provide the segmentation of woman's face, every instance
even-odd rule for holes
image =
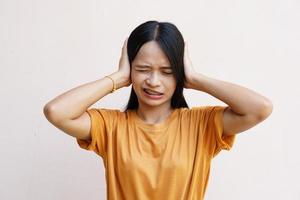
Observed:
[[[157,42],[151,41],[144,44],[140,49],[134,60],[132,62],[131,75],[131,79],[133,87],[138,99],[139,104],[144,104],[148,106],[158,106],[163,105],[170,106],[172,96],[176,88],[176,80],[172,72],[171,66],[169,61]]]

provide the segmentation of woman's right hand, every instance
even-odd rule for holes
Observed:
[[[124,79],[124,86],[129,86],[131,84],[130,71],[130,65],[128,56],[127,51],[127,45],[128,37],[127,37],[124,42],[122,49],[121,56],[119,62],[119,67],[118,74],[119,72]]]

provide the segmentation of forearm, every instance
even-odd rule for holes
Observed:
[[[202,91],[207,93],[222,101],[228,105],[236,114],[245,115],[266,116],[272,109],[272,104],[270,100],[263,96],[247,88],[231,83],[215,79],[198,73],[192,78],[190,88]]]
[[[108,94],[109,94],[113,87],[113,83],[109,78],[103,77],[103,78],[81,85],[70,90],[58,96],[49,102],[45,105],[44,110],[45,115],[53,120],[75,119],[83,114],[87,109],[89,107]],[[119,73],[115,72],[109,76],[112,77],[115,82],[117,89],[124,86],[124,79]]]

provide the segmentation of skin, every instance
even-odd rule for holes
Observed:
[[[239,85],[209,77],[195,71],[190,58],[187,42],[185,42],[184,57],[184,70],[186,81],[184,87],[188,89],[193,89],[207,93],[222,101],[228,105],[223,114],[223,135],[233,135],[244,131],[252,127],[266,119],[271,114],[274,106],[270,100],[254,91]],[[120,60],[119,71],[127,82],[128,84],[133,83],[133,87],[137,94],[140,105],[137,113],[145,122],[154,123],[161,122],[172,112],[170,104],[170,100],[175,88],[174,78],[165,76],[160,71],[158,67],[168,63],[167,59],[163,52],[155,42],[153,41],[147,43],[142,48],[133,62],[133,66],[138,63],[147,61],[151,66],[150,71],[145,74],[142,74],[136,71],[134,66],[132,70],[132,75],[130,78],[130,68],[126,51],[127,47],[127,38],[123,44],[122,56]],[[164,98],[156,102],[146,99],[142,94],[142,87],[147,87],[155,89],[161,92],[167,92]],[[148,78],[150,81],[146,82]]]
[[[121,55],[119,62],[119,67],[117,71],[109,75],[110,78],[105,77],[73,88],[54,98],[45,105],[43,110],[45,115],[50,122],[58,128],[70,135],[77,138],[87,140],[91,139],[90,131],[91,123],[90,117],[86,111],[90,106],[110,93],[114,82],[117,89],[132,85],[138,96],[139,106],[137,113],[146,123],[158,123],[164,121],[172,112],[170,100],[175,88],[175,80],[173,76],[165,73],[167,69],[162,69],[161,66],[170,64],[163,52],[155,42],[151,42],[147,43],[143,46],[133,62],[133,67],[131,70],[127,52],[127,38],[124,42]],[[249,89],[239,85],[209,77],[195,71],[189,56],[188,46],[185,41],[184,58],[184,70],[186,81],[184,87],[207,93],[222,101],[228,105],[223,114],[223,135],[229,135],[236,134],[244,131],[256,125],[268,117],[272,112],[273,106],[270,100],[263,96]],[[159,100],[151,100],[145,97],[142,92],[144,87],[164,93],[164,97]],[[141,70],[134,67],[141,63],[150,65],[147,72],[141,72],[136,70]]]
[[[131,79],[133,88],[136,93],[139,102],[139,106],[137,112],[140,118],[146,122],[151,124],[160,122],[164,120],[173,110],[171,107],[171,99],[176,87],[176,81],[171,69],[170,64],[168,59],[164,53],[159,46],[157,42],[151,41],[144,44],[139,51],[132,63],[131,74]],[[158,100],[154,100],[146,96],[143,90],[145,88],[162,93],[163,94],[162,98]]]

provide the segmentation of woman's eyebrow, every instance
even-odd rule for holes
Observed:
[[[144,68],[151,68],[151,66],[144,64],[138,64],[134,66],[137,66],[135,67]],[[171,67],[169,66],[162,66],[159,68],[167,69],[171,69]]]

